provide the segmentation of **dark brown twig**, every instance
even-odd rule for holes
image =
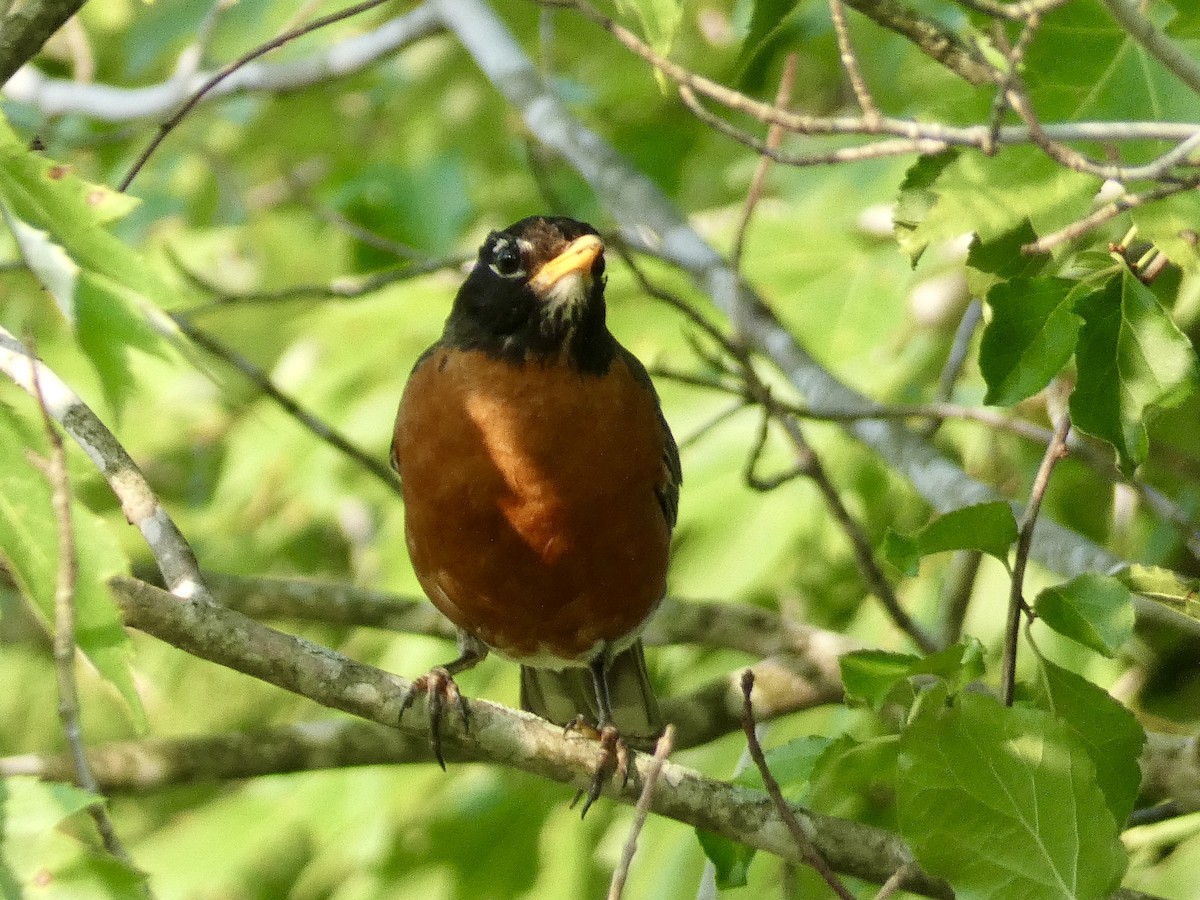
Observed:
[[[1029,500],[1021,522],[1012,574],[1004,643],[1001,677],[1001,699],[1008,707],[1013,704],[1015,686],[1017,649],[1021,616],[1028,608],[1022,593],[1023,579],[1031,547],[1033,533],[1037,518],[1054,466],[1065,454],[1065,443],[1070,427],[1070,415],[1062,414],[1056,427],[1053,438],[1047,448],[1035,477]]]
[[[788,414],[787,407],[777,403],[766,385],[755,370],[749,352],[741,347],[706,320],[686,301],[650,282],[627,249],[618,244],[617,249],[646,294],[669,304],[683,313],[718,345],[729,358],[737,361],[740,370],[738,374],[744,385],[744,396],[763,407],[765,414],[780,422],[793,448],[797,463],[797,472],[810,478],[817,487],[829,510],[850,541],[857,565],[869,589],[879,600],[898,628],[905,632],[922,651],[929,653],[938,650],[938,645],[907,613],[900,604],[893,588],[875,558],[874,551],[863,530],[843,502],[837,489],[805,438],[796,418]],[[784,480],[794,476],[789,473]]]
[[[753,672],[747,668],[742,677],[741,683],[744,701],[743,728],[747,741],[749,753],[760,773],[766,790],[797,846],[804,861],[818,873],[836,895],[844,900],[854,900],[854,896],[817,850],[792,808],[782,793],[780,786],[770,770],[755,730],[753,707],[751,698],[755,680]]]
[[[305,25],[286,32],[258,46],[227,65],[211,77],[194,93],[189,97],[171,117],[160,125],[156,134],[140,155],[121,182],[118,189],[123,192],[127,190],[134,179],[163,140],[204,97],[214,87],[234,72],[256,59],[306,34],[381,5],[388,0],[366,0],[355,5],[317,19]]]
[[[636,805],[634,818],[618,865],[614,871],[607,900],[620,900],[624,889],[630,867],[637,848],[638,838],[647,818],[654,794],[664,763],[673,749],[675,733],[674,725],[669,723],[657,743],[653,758],[644,775],[643,788]]]
[[[171,317],[187,337],[207,352],[221,359],[238,371],[293,418],[321,440],[327,443],[364,468],[394,491],[399,492],[399,480],[393,471],[382,462],[353,444],[329,425],[304,408],[300,403],[275,385],[263,370],[248,359],[210,334],[192,324],[188,318],[176,313]]]

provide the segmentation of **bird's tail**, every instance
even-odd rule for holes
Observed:
[[[637,640],[631,646],[614,657],[606,669],[614,726],[627,743],[637,748],[645,748],[653,745],[663,728],[657,699],[649,680],[641,641]],[[567,726],[581,714],[590,724],[598,722],[598,706],[591,670],[583,667],[573,667],[558,671],[521,666],[521,707],[556,724]]]

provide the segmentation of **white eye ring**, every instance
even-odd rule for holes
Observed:
[[[511,279],[523,277],[526,273],[523,264],[523,257],[519,243],[505,238],[500,238],[493,246],[490,252],[489,268],[502,278]]]

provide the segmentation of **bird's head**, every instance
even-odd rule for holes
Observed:
[[[564,217],[533,216],[490,234],[481,246],[476,264],[459,291],[446,326],[446,340],[463,349],[476,349],[516,362],[567,358],[584,371],[604,371],[613,356],[612,340],[605,323],[603,243],[592,226]]]

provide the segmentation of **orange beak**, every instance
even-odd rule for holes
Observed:
[[[590,277],[590,269],[595,260],[603,253],[604,245],[597,235],[584,235],[571,242],[561,253],[544,264],[529,281],[529,286],[534,293],[540,296],[546,296],[561,279],[575,273],[579,273],[586,277]]]

